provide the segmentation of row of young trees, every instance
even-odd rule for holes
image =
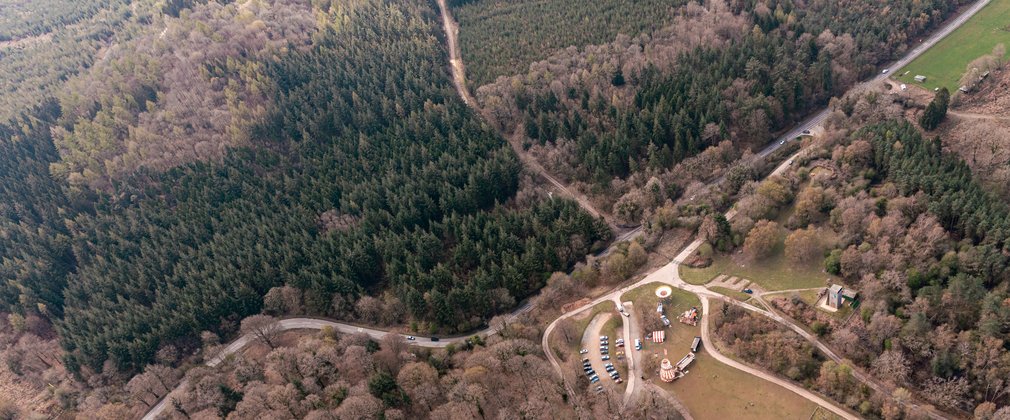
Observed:
[[[314,39],[311,48],[294,48],[262,63],[264,79],[274,93],[270,116],[250,132],[252,147],[228,150],[221,162],[192,163],[161,173],[145,171],[117,180],[111,192],[94,193],[94,210],[79,214],[68,223],[77,264],[66,290],[65,316],[59,327],[71,370],[86,366],[96,370],[107,358],[123,369],[139,368],[169,342],[187,348],[195,331],[211,330],[224,335],[234,332],[238,318],[261,311],[262,298],[270,289],[285,284],[304,291],[304,308],[309,314],[334,315],[363,295],[385,293],[406,307],[404,317],[427,324],[432,331],[462,331],[476,326],[537,290],[553,271],[566,269],[609,238],[609,230],[571,202],[541,198],[513,199],[520,186],[520,163],[507,146],[457,99],[449,81],[436,17],[426,1],[389,4],[381,1],[359,0],[349,9],[340,2],[318,6],[329,22]]]
[[[4,3],[4,12],[0,19],[0,52],[4,56],[0,63],[0,104],[0,121],[7,121],[57,95],[66,80],[77,75],[99,60],[101,51],[105,50],[113,40],[126,40],[150,22],[155,11],[154,0],[86,0],[80,1],[58,0],[18,0]]]
[[[555,52],[568,47],[607,43],[619,34],[634,35],[663,27],[671,21],[684,0],[668,1],[652,0],[629,2],[614,0],[601,0],[588,3],[572,0],[535,1],[531,0],[514,1],[500,0],[451,0],[449,4],[460,24],[460,47],[467,66],[467,76],[477,87],[493,82],[496,78],[525,72],[531,63],[545,59]]]
[[[574,170],[558,169],[571,179],[592,182],[591,191],[614,198],[627,193],[614,179],[629,179],[638,173],[655,174],[728,138],[741,147],[763,146],[777,132],[845,90],[873,70],[873,65],[901,52],[908,41],[936,25],[954,9],[948,2],[897,1],[883,14],[872,1],[848,1],[844,11],[826,2],[728,2],[709,2],[703,7],[691,2],[679,10],[674,29],[656,31],[633,38],[619,37],[609,46],[570,48],[531,66],[529,71],[479,88],[478,97],[503,130],[524,133],[529,145],[552,150],[539,155],[562,155],[561,160],[573,164]],[[676,37],[665,36],[678,28],[694,28]],[[636,178],[640,189],[650,177]]]

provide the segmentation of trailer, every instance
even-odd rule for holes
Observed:
[[[701,337],[697,336],[696,336],[693,341],[691,347],[691,352],[693,353],[697,353],[701,343]]]
[[[685,372],[688,366],[694,361],[696,357],[696,353],[689,353],[685,356],[677,363],[675,367],[678,371]]]

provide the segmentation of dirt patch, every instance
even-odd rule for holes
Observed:
[[[979,85],[977,91],[959,95],[953,110],[963,113],[988,115],[1003,117],[1010,117],[1010,71],[1003,70],[997,72],[993,72],[990,77]]]
[[[989,189],[1005,197],[1010,197],[1010,137],[1010,119],[1000,119],[978,118],[950,113],[947,119],[940,127],[937,133],[944,143],[946,149],[960,156],[985,185]]]
[[[562,313],[567,313],[573,310],[586,305],[592,301],[588,298],[584,298],[578,300],[574,302],[568,303],[562,306]]]
[[[44,388],[40,386],[35,386],[25,381],[20,377],[11,372],[5,364],[0,364],[0,395],[11,401],[16,406],[25,412],[33,412],[41,414],[54,414],[56,410],[55,402],[55,398],[50,398]]]
[[[706,287],[720,287],[739,292],[751,284],[750,280],[734,276],[720,275],[713,279],[713,280],[706,284]]]

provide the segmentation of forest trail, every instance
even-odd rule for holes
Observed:
[[[968,112],[948,111],[948,115],[950,115],[961,119],[972,120],[982,120],[1005,121],[1010,121],[1010,117],[1004,116],[992,115],[976,113]]]
[[[629,240],[634,238],[641,231],[638,227],[628,228],[620,226],[609,213],[598,210],[586,196],[573,190],[553,176],[538,162],[524,151],[518,136],[513,136],[508,142],[526,168],[544,178],[548,183],[565,196],[573,199],[585,210],[596,218],[602,217],[615,233],[619,239]],[[462,59],[458,40],[459,26],[450,11],[445,0],[437,0],[440,10],[448,45],[450,65],[453,82],[462,100],[486,121],[490,121],[467,87],[465,72],[465,65]],[[506,133],[498,132],[503,137],[508,138]]]

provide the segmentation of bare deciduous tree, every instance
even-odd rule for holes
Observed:
[[[282,331],[278,322],[275,318],[268,315],[254,315],[244,319],[241,323],[241,332],[246,335],[250,335],[256,340],[265,344],[272,349],[276,348],[278,339]]]

